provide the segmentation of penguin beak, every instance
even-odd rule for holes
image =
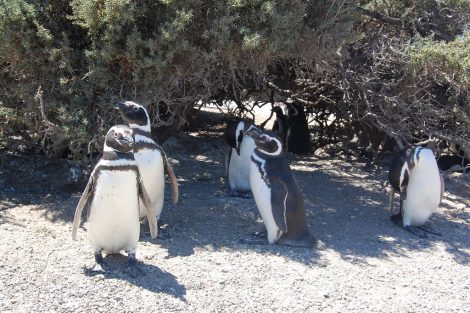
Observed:
[[[245,130],[245,135],[246,135],[254,139],[258,138],[262,133],[262,131],[254,127],[251,127],[251,128],[246,131]]]
[[[124,145],[126,145],[132,147],[134,146],[134,140],[132,136],[132,134],[125,134],[123,135],[118,140],[118,141],[124,143]]]
[[[112,106],[116,109],[117,109],[121,111],[125,110],[128,107],[122,102],[118,101],[114,101],[112,104]]]

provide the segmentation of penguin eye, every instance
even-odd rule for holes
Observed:
[[[140,109],[137,107],[133,107],[133,111],[136,112]]]

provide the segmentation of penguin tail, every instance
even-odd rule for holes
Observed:
[[[179,189],[177,179],[174,173],[173,169],[166,156],[165,154],[164,156],[164,161],[165,167],[167,174],[170,179],[172,188],[172,201],[175,206],[178,202],[179,196]]]

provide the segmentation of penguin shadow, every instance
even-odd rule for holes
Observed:
[[[137,260],[136,265],[139,269],[139,275],[130,275],[126,270],[126,263],[128,259],[126,255],[120,254],[111,254],[104,257],[105,265],[105,272],[93,272],[89,267],[84,267],[83,271],[86,276],[91,277],[102,275],[106,279],[115,279],[124,280],[134,285],[145,289],[155,293],[164,293],[186,302],[186,289],[183,285],[179,284],[176,277],[170,273],[163,271],[156,266]]]
[[[442,240],[445,244],[446,251],[454,255],[455,261],[461,264],[470,264],[470,250],[470,225],[470,193],[470,181],[466,183],[461,181],[457,182],[452,182],[450,177],[445,177],[447,188],[439,210],[433,215],[431,219],[435,225],[435,229],[439,230],[443,230],[443,236]]]
[[[266,236],[256,237],[256,242],[246,242],[246,239],[253,239],[253,234],[262,233],[266,230],[255,204],[254,199],[234,198],[227,193],[217,199],[208,199],[214,203],[206,206],[198,205],[189,210],[184,208],[170,212],[166,211],[161,215],[167,223],[164,228],[166,233],[162,238],[150,239],[148,225],[141,227],[141,236],[140,241],[148,242],[159,246],[167,252],[166,260],[176,257],[185,257],[193,255],[196,250],[244,252],[248,251],[260,254],[268,254],[287,258],[294,261],[313,266],[318,265],[323,267],[323,261],[318,259],[320,246],[313,237],[314,246],[310,248],[268,244]]]
[[[175,257],[183,257],[190,256],[194,254],[194,248],[198,245],[198,241],[192,238],[187,238],[184,242],[174,238],[176,233],[183,230],[177,225],[172,225],[164,224],[163,228],[159,228],[158,236],[154,239],[151,238],[149,226],[145,222],[141,224],[140,237],[139,242],[146,242],[154,245],[158,245],[165,249],[168,255],[165,258],[167,259]]]
[[[340,164],[335,168],[320,166],[316,164],[315,158],[301,158],[297,157],[295,161],[301,161],[303,168],[296,167],[294,172],[303,192],[306,202],[306,209],[312,234],[328,247],[340,253],[342,258],[353,263],[367,262],[367,257],[387,258],[392,255],[407,256],[408,250],[423,250],[433,247],[437,242],[445,245],[447,251],[452,254],[455,261],[462,264],[470,263],[470,255],[464,251],[470,248],[470,218],[468,210],[461,209],[458,214],[453,207],[448,205],[448,201],[443,201],[427,223],[434,230],[440,232],[442,236],[429,235],[425,238],[419,238],[396,225],[390,220],[389,203],[389,190],[386,185],[388,170],[386,166],[372,166],[365,164],[362,170],[358,164]],[[398,197],[395,197],[394,208],[398,211]],[[452,192],[451,188],[445,195],[446,200]],[[306,166],[311,168],[305,170]]]
[[[41,211],[41,217],[47,219],[53,223],[60,222],[73,222],[74,215],[76,207],[79,201],[79,196],[75,195],[68,194],[66,195],[58,195],[54,197],[46,197],[42,199],[40,204],[34,210]],[[88,213],[89,208],[87,204],[84,210],[85,212],[82,217],[82,225],[85,220]]]
[[[17,220],[14,215],[9,212],[9,209],[16,208],[17,204],[13,202],[0,201],[0,225],[5,224],[10,224],[24,228],[28,227],[25,224]]]

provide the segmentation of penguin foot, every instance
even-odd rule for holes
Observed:
[[[431,228],[431,226],[426,226],[422,225],[424,226],[418,226],[417,228],[425,232],[426,233],[437,236],[442,236],[442,234],[438,232]]]
[[[94,257],[95,255],[95,264],[92,266],[88,268],[85,268],[86,273],[90,275],[104,274],[106,272],[105,268],[107,265],[102,256],[101,251],[96,251]]]
[[[234,190],[231,190],[229,194],[232,197],[240,197],[245,199],[249,199],[253,198],[253,196],[252,192],[248,191],[249,192],[242,192]]]
[[[390,219],[395,225],[402,226],[402,217],[401,213],[396,213],[398,214],[391,215]]]
[[[129,254],[127,263],[126,264],[125,273],[132,278],[137,278],[137,277],[145,275],[145,273],[140,267],[137,263],[135,256],[135,254]]]
[[[285,237],[282,238],[276,242],[276,245],[285,245],[295,247],[312,248],[314,245],[315,239],[310,237],[311,236],[307,235],[301,238],[293,239]]]
[[[252,199],[253,197],[253,196],[252,192],[243,192],[245,193],[240,193],[239,197],[246,199]]]
[[[408,226],[404,226],[403,228],[407,231],[411,233],[420,238],[427,238],[427,233],[419,228],[420,227]]]

